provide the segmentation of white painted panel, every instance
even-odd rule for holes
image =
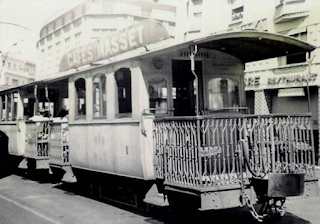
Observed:
[[[16,123],[12,122],[8,123],[1,123],[0,126],[0,131],[4,132],[7,136],[8,138],[9,150],[9,154],[21,156],[24,155],[25,151],[25,129],[22,123],[21,126],[21,132],[18,132]]]
[[[127,122],[129,123],[123,123],[85,124],[70,124],[70,156],[71,164],[76,167],[110,173],[139,178],[143,178],[142,164],[141,159],[141,150],[140,141],[141,137],[139,123]]]

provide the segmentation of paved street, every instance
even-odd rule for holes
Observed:
[[[67,224],[80,223],[84,224],[99,223],[107,224],[110,223],[134,223],[140,224],[147,223],[161,224],[192,223],[222,223],[254,223],[249,213],[246,209],[236,209],[221,211],[172,213],[165,211],[157,213],[153,213],[153,216],[134,213],[127,208],[123,208],[106,203],[90,199],[76,194],[59,185],[50,183],[43,183],[15,175],[11,175],[0,180],[0,223],[4,224],[55,223]],[[297,224],[320,223],[320,197],[317,198],[288,200],[286,204],[288,213],[283,218],[280,223],[292,223]]]
[[[119,224],[126,223],[144,223],[145,218],[124,210],[93,200],[59,189],[59,186],[48,183],[41,183],[23,178],[23,177],[13,175],[4,178],[0,180],[0,202],[7,201],[8,203],[0,204],[1,212],[0,217],[4,216],[3,211],[7,211],[3,209],[9,203],[13,204],[12,208],[16,210],[9,214],[15,219],[25,219],[25,216],[18,211],[24,210],[32,215],[38,216],[39,217],[38,221],[43,220],[41,223],[50,223],[59,224],[57,223],[78,224],[94,223],[97,224],[102,223],[107,224],[115,223]],[[14,223],[17,222],[11,221],[6,223],[0,222],[1,224]],[[28,223],[27,221],[20,223]]]

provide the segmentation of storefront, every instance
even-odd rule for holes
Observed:
[[[320,85],[320,70],[318,73],[315,68],[309,73],[306,65],[303,66],[279,68],[247,73],[245,77],[245,81],[247,101],[250,111],[255,114],[269,114],[274,113],[279,114],[287,114],[312,113],[312,119],[316,157],[317,162],[319,159],[319,109],[320,90],[318,86]]]

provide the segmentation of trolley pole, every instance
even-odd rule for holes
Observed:
[[[199,102],[198,85],[198,77],[196,73],[195,72],[195,62],[194,58],[197,53],[197,45],[195,45],[194,48],[191,53],[189,57],[190,57],[191,61],[191,71],[195,78],[195,80],[196,84],[194,88],[195,88],[196,96],[196,116],[200,115],[199,114]]]

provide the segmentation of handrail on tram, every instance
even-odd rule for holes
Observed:
[[[247,107],[222,107],[220,108],[207,108],[206,111],[213,112],[222,111],[231,110],[235,112],[238,112],[238,110],[243,110],[247,112],[246,114],[250,114],[250,109]]]
[[[146,135],[146,131],[143,121],[143,116],[153,115],[155,114],[150,112],[153,111],[153,112],[160,111],[165,111],[167,112],[176,110],[173,108],[145,108],[147,109],[143,109],[141,113],[140,120],[141,128],[141,132],[145,137]]]

